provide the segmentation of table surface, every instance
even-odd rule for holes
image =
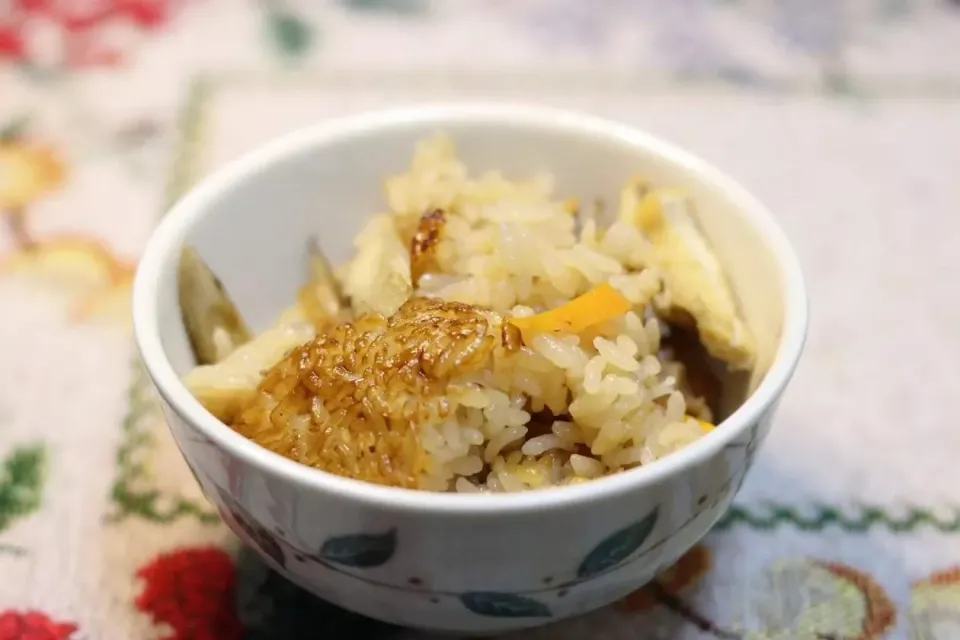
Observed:
[[[69,638],[98,640],[356,637],[423,638],[331,609],[271,573],[220,524],[181,461],[135,363],[128,323],[129,288],[138,253],[164,206],[210,169],[278,134],[325,117],[388,104],[467,96],[533,100],[617,117],[675,140],[728,170],[770,204],[797,247],[809,280],[813,319],[807,352],[764,449],[728,517],[658,583],[603,611],[513,638],[943,639],[960,637],[960,411],[955,399],[960,337],[959,261],[960,206],[960,6],[945,0],[611,0],[589,4],[580,0],[339,0],[287,2],[107,0],[100,3],[0,1],[0,396],[0,640]]]

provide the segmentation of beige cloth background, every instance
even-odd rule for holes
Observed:
[[[813,315],[808,351],[773,431],[728,520],[653,590],[647,589],[614,608],[517,638],[960,638],[960,511],[955,363],[960,355],[956,210],[960,161],[960,11],[945,1],[610,0],[593,4],[562,0],[443,1],[366,0],[288,3],[127,1],[93,5],[15,2],[0,7],[0,221],[0,469],[0,640],[35,638],[136,639],[378,637],[405,635],[324,607],[268,573],[213,516],[168,437],[135,366],[126,320],[130,277],[140,248],[165,204],[209,170],[278,134],[322,118],[388,104],[470,96],[535,100],[625,120],[677,141],[726,169],[770,204],[797,247],[809,277]]]

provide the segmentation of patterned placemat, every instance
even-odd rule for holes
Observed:
[[[708,538],[658,581],[612,608],[516,638],[960,638],[960,471],[952,461],[959,412],[952,398],[960,309],[955,292],[960,125],[960,61],[950,54],[960,33],[960,11],[946,1],[866,1],[609,0],[596,6],[576,1],[357,0],[301,3],[117,0],[94,5],[16,0],[0,10],[0,348],[0,639],[419,637],[333,609],[283,581],[237,544],[203,498],[167,434],[134,357],[127,328],[129,286],[139,250],[164,207],[209,170],[276,135],[327,117],[385,105],[455,97],[522,99],[580,109],[631,122],[683,144],[729,171],[770,204],[797,247],[809,277],[813,317],[808,351],[772,433],[730,514]]]

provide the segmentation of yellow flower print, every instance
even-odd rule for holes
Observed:
[[[0,131],[0,223],[5,223],[15,250],[0,262],[0,273],[10,276],[28,277],[33,282],[54,288],[70,298],[72,306],[71,319],[77,321],[107,319],[127,324],[129,320],[128,305],[135,264],[117,257],[96,238],[75,236],[36,237],[29,232],[26,221],[32,206],[64,184],[67,172],[65,163],[53,147],[35,141],[23,133],[22,125]]]
[[[15,242],[23,248],[34,243],[26,229],[25,219],[30,205],[62,185],[66,175],[66,167],[55,151],[49,146],[32,142],[20,137],[4,139],[0,138],[0,214],[4,219]]]
[[[870,576],[841,563],[819,562],[820,567],[859,590],[862,594],[866,605],[866,613],[856,636],[854,640],[873,640],[881,638],[896,622],[897,614],[895,606],[883,588]]]
[[[897,612],[894,604],[882,586],[869,574],[844,564],[806,558],[782,560],[769,565],[751,585],[743,619],[735,626],[745,640],[815,640],[834,639],[855,640],[881,640],[896,624]]]
[[[783,560],[766,567],[748,588],[742,618],[722,623],[714,621],[695,609],[687,595],[712,569],[712,557],[707,547],[697,546],[648,585],[622,600],[617,606],[623,612],[640,613],[661,606],[702,631],[705,637],[742,640],[881,640],[896,625],[897,613],[894,604],[882,586],[870,575],[843,564],[805,558]],[[937,608],[928,605],[935,600],[930,586],[923,584],[914,589],[914,606],[917,616],[911,621],[914,626],[930,625],[934,617],[924,615]],[[944,593],[941,580],[932,586],[938,597]],[[935,622],[942,623],[947,616],[940,616]]]
[[[86,321],[100,319],[126,324],[129,319],[129,298],[135,267],[133,262],[120,259],[99,241],[91,238],[66,236],[46,239],[16,253],[0,264],[0,273],[30,277],[34,281],[62,291],[72,299],[71,319],[75,321]]]
[[[43,196],[59,187],[63,183],[65,175],[65,166],[53,149],[45,145],[33,144],[23,141],[0,142],[0,209],[13,210],[25,208]]]

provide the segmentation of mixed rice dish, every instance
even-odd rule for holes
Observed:
[[[574,484],[649,464],[693,442],[714,427],[720,371],[750,370],[755,358],[755,345],[717,260],[697,228],[687,196],[636,179],[625,186],[606,223],[602,208],[556,197],[549,176],[514,182],[495,172],[471,178],[448,137],[440,136],[419,143],[408,173],[385,180],[388,211],[372,218],[356,239],[354,259],[334,271],[315,253],[312,274],[296,302],[271,329],[251,339],[239,316],[213,312],[227,299],[196,305],[193,319],[184,295],[203,278],[181,276],[181,304],[199,365],[184,380],[203,405],[229,427],[273,452],[322,471],[383,485],[440,492],[513,492]],[[211,274],[212,290],[224,294]]]

